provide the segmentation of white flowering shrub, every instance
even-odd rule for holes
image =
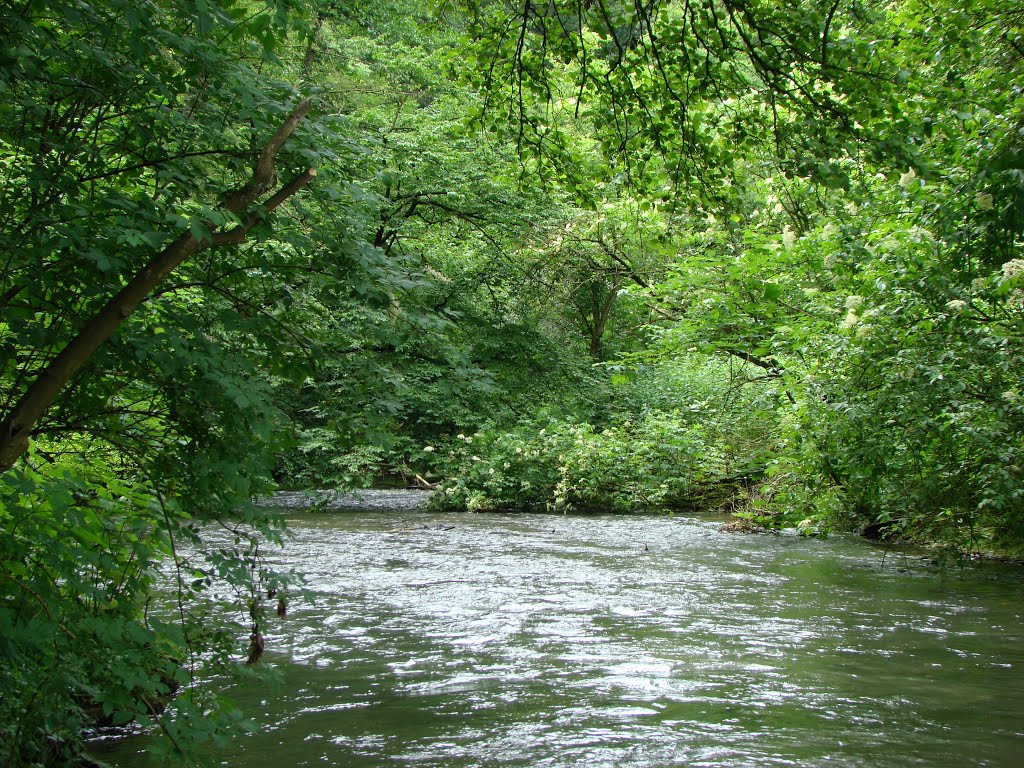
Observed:
[[[659,413],[600,429],[589,424],[566,420],[544,419],[521,425],[511,430],[489,429],[475,436],[472,448],[452,451],[449,476],[433,499],[436,507],[472,511],[519,510],[570,512],[627,512],[674,509],[686,505],[689,495],[701,482],[720,476],[724,466],[721,451],[707,442],[704,428],[677,416]]]
[[[1016,259],[988,268],[922,228],[894,219],[860,233],[856,260],[836,270],[837,311],[847,313],[832,336],[822,335],[819,342],[834,354],[804,382],[805,387],[786,452],[777,462],[776,471],[790,480],[773,502],[787,509],[787,520],[808,514],[830,522],[947,544],[958,552],[1000,547],[1024,535],[1019,513],[1024,494],[1024,410],[1015,395],[1024,388],[1024,303],[1021,299],[1024,260]],[[902,189],[917,190],[917,180],[911,177]]]

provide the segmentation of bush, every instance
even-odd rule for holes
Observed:
[[[523,423],[507,432],[492,426],[473,435],[457,435],[440,463],[447,478],[434,500],[440,508],[483,511],[512,509],[587,512],[623,512],[678,509],[691,505],[700,486],[723,476],[726,465],[722,449],[708,440],[706,428],[674,413],[655,412],[600,428],[566,419],[544,419]]]

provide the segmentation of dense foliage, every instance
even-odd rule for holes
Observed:
[[[266,569],[261,548],[285,535],[280,519],[256,501],[278,486],[347,487],[391,480],[437,486],[436,504],[456,510],[528,509],[583,512],[718,509],[810,534],[845,529],[941,544],[956,552],[1018,552],[1024,543],[1024,243],[1024,13],[1006,0],[967,4],[570,0],[447,3],[302,0],[32,0],[0,4],[0,180],[0,762],[19,766],[78,762],[86,729],[134,721],[163,729],[169,750],[188,760],[239,716],[194,681],[259,659],[268,606],[289,593],[289,579]]]
[[[516,15],[487,4],[475,16],[488,75],[480,80],[495,115],[512,113],[525,156],[579,193],[581,185],[567,153],[597,151],[607,172],[591,189],[628,191],[661,222],[660,271],[626,286],[625,293],[651,307],[644,341],[622,351],[614,369],[684,359],[697,369],[726,357],[746,365],[750,386],[781,388],[774,406],[744,412],[768,433],[748,460],[765,472],[762,484],[737,499],[759,521],[819,532],[836,526],[942,542],[959,551],[1014,548],[1020,543],[1019,371],[1021,218],[1021,93],[1011,74],[1021,72],[1020,12],[1000,2],[939,9],[921,4],[770,7],[755,3],[652,3],[641,7],[566,2],[527,5]],[[697,466],[735,440],[725,435],[666,472],[656,450],[642,475],[651,489],[672,483],[680,467]],[[638,437],[624,433],[617,450],[628,467]],[[601,504],[618,508],[614,480]],[[589,145],[564,127],[570,119]]]

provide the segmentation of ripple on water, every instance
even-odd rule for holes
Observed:
[[[1024,744],[1019,715],[1024,709],[1024,639],[1019,576],[946,579],[919,563],[887,559],[861,540],[725,535],[714,524],[680,517],[446,516],[407,510],[388,513],[358,512],[294,516],[295,537],[276,559],[306,573],[314,601],[292,607],[286,622],[269,635],[265,664],[276,667],[282,682],[273,697],[257,686],[239,691],[240,702],[267,726],[239,743],[236,763],[250,768],[319,765],[529,768],[810,765],[873,766],[1015,765]]]

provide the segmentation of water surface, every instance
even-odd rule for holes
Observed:
[[[718,532],[718,523],[684,517],[501,515],[444,515],[406,510],[293,515],[294,538],[278,559],[307,574],[314,602],[293,605],[285,621],[271,624],[264,663],[277,669],[282,682],[276,690],[254,685],[234,697],[262,726],[221,755],[223,765],[279,768],[303,766],[575,767],[762,766],[1018,766],[1024,758],[1024,577],[1015,569],[995,567],[941,572],[920,559],[889,554],[855,537],[812,541],[792,536],[744,536]],[[137,743],[119,748],[121,765],[136,764]]]

